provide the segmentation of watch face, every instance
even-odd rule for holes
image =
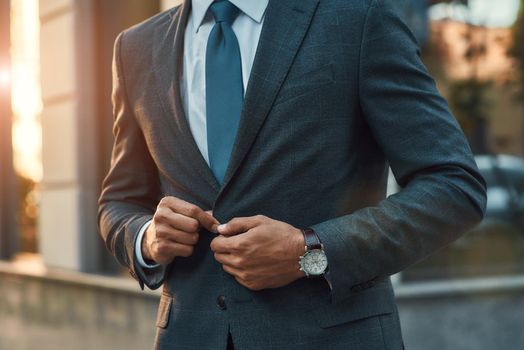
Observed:
[[[326,255],[325,255],[324,251],[320,250],[313,250],[307,252],[304,256],[302,260],[302,267],[305,272],[310,275],[320,275],[324,273],[327,268],[328,264]]]

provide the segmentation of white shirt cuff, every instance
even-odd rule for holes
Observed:
[[[147,229],[151,223],[152,221],[153,220],[149,220],[149,221],[142,225],[142,226],[137,236],[137,238],[135,242],[135,255],[138,262],[141,267],[151,269],[155,268],[160,266],[160,264],[155,264],[151,265],[146,263],[143,257],[141,247],[143,238]]]

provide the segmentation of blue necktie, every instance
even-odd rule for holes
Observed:
[[[216,1],[210,6],[210,10],[214,17],[216,22],[208,38],[206,57],[206,109],[207,131],[208,151],[210,167],[218,182],[222,184],[231,154],[239,124],[243,101],[243,89],[241,59],[239,45],[231,26],[239,12],[238,8],[226,0],[224,1]]]

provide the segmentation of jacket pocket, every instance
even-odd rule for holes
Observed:
[[[384,315],[393,313],[396,308],[394,295],[391,286],[379,285],[381,286],[374,287],[355,293],[348,298],[338,303],[332,303],[323,298],[316,299],[317,301],[313,300],[313,314],[321,328],[327,328],[379,315]]]
[[[171,310],[172,301],[172,297],[166,294],[162,293],[157,314],[156,326],[160,328],[165,328],[168,326]]]

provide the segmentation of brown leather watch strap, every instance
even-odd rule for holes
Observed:
[[[307,229],[302,229],[302,232],[304,236],[306,248],[307,250],[308,251],[316,249],[322,249],[322,245],[320,240],[314,230],[310,228],[305,228]]]

